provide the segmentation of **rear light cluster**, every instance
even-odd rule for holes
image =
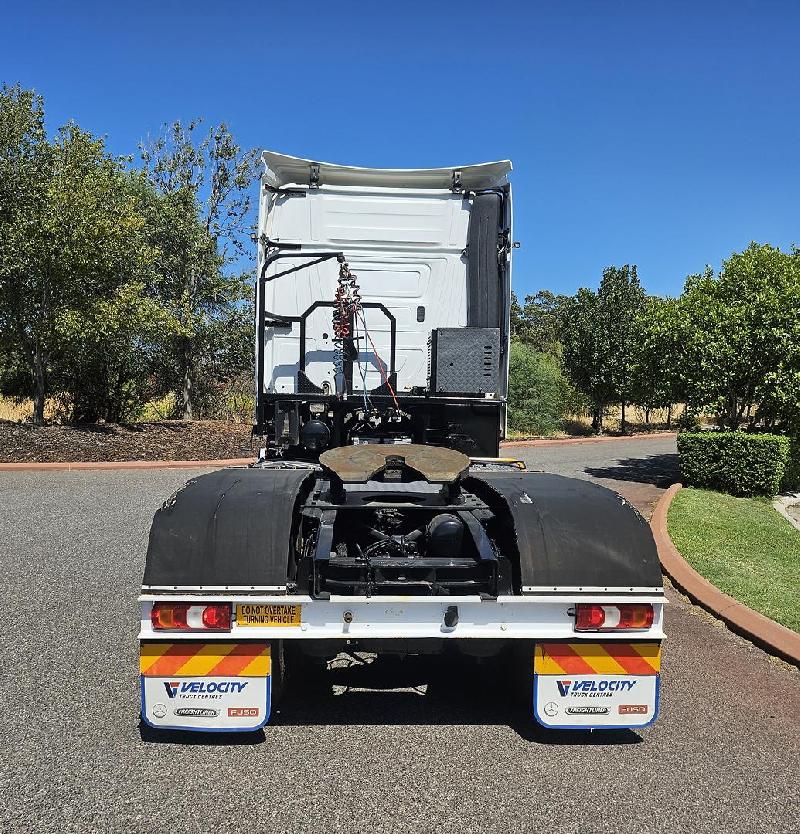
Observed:
[[[612,605],[590,604],[578,603],[575,607],[575,631],[605,631],[646,630],[652,626],[654,617],[654,610],[652,605],[648,603],[624,603]]]
[[[151,622],[154,630],[212,631],[231,631],[231,603],[195,603],[155,602],[151,610]]]

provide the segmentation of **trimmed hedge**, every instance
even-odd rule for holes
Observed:
[[[781,488],[785,490],[796,490],[800,489],[800,435],[790,437],[790,446],[787,464]]]
[[[785,473],[789,452],[789,439],[778,435],[762,434],[750,434],[742,432],[703,432],[699,433],[680,433],[677,439],[682,480],[687,485],[712,489],[740,496],[764,495],[773,497],[778,491]]]

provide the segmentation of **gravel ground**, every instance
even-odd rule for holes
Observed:
[[[498,693],[479,665],[465,662],[461,675],[442,675],[436,664],[422,662],[339,669],[330,692],[290,700],[263,734],[224,743],[188,736],[157,744],[139,730],[137,692],[137,596],[150,517],[160,502],[189,477],[186,471],[136,471],[0,473],[2,589],[11,625],[3,629],[4,689],[8,718],[1,742],[2,831],[241,832],[363,831],[582,832],[798,832],[799,826],[797,774],[800,762],[800,675],[737,638],[673,594],[667,617],[661,719],[642,733],[548,735]],[[593,468],[618,468],[612,443],[559,448],[563,469],[579,469],[574,452]],[[531,449],[541,465],[559,450]],[[671,454],[648,441],[646,454]]]

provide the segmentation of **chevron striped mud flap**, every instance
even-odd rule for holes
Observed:
[[[269,720],[271,703],[271,665],[270,644],[265,642],[207,642],[181,641],[177,642],[141,642],[140,647],[141,705],[142,720],[154,728],[212,732],[251,731],[261,727]]]
[[[660,642],[623,642],[609,641],[600,643],[568,642],[536,644],[534,661],[534,713],[537,721],[545,727],[566,729],[641,728],[653,722],[657,716],[659,705]]]

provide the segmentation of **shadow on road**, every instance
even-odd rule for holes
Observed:
[[[411,726],[416,725],[437,726],[507,726],[528,742],[540,744],[607,746],[641,743],[642,737],[630,730],[584,731],[546,730],[536,722],[529,707],[520,704],[519,687],[512,687],[499,660],[481,661],[471,658],[444,658],[440,656],[413,656],[402,660],[389,656],[378,656],[365,663],[337,664],[332,668],[309,680],[294,681],[273,712],[270,725],[255,733],[199,733],[155,731],[141,722],[139,731],[144,742],[218,746],[223,745],[262,744],[283,726]]]
[[[660,454],[641,458],[629,458],[618,461],[617,465],[597,468],[584,468],[586,473],[596,478],[643,483],[653,485],[660,488],[666,488],[679,480],[680,475],[678,454]]]
[[[547,730],[537,723],[530,712],[513,703],[506,693],[501,693],[498,700],[482,697],[480,692],[445,695],[429,687],[427,692],[368,691],[348,690],[318,695],[314,698],[300,698],[284,704],[272,722],[276,726],[308,726],[312,725],[355,726],[387,725],[392,726],[432,725],[443,726],[507,726],[525,740],[540,744],[577,745],[610,745],[635,744],[642,741],[642,737],[630,730],[600,731],[565,731]]]
[[[174,730],[156,730],[140,719],[139,724],[139,731],[142,742],[151,743],[206,746],[250,746],[263,743],[266,739],[263,729],[253,732],[216,732],[202,733]]]

